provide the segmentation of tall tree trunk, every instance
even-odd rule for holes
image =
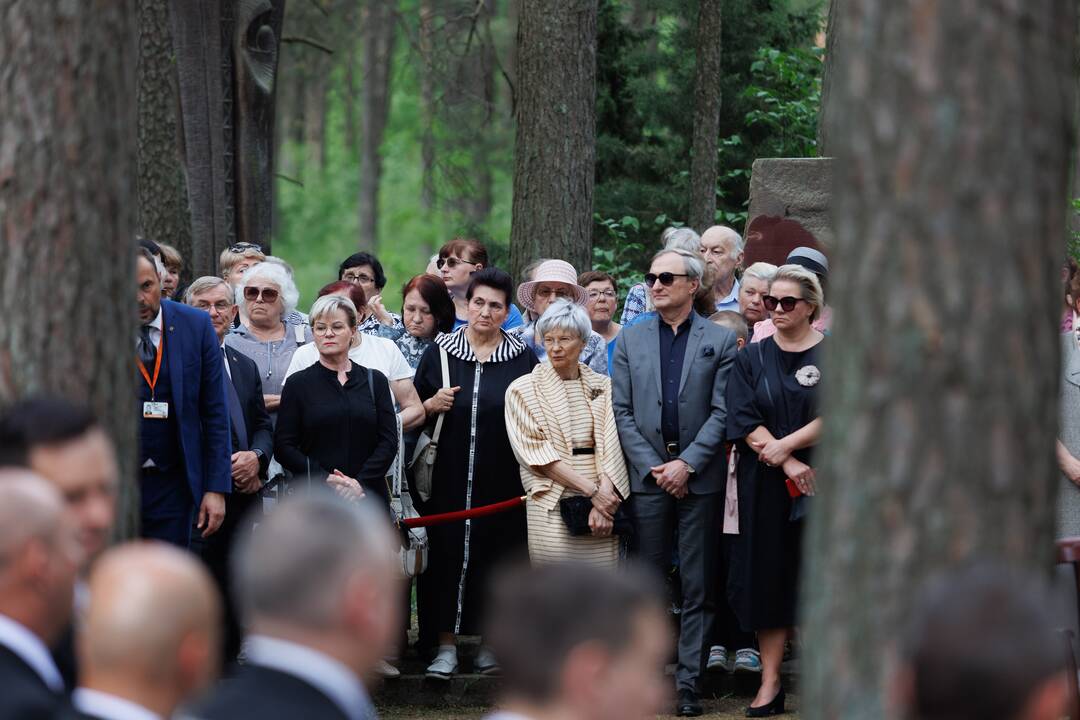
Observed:
[[[371,251],[376,249],[378,235],[378,195],[381,182],[382,165],[381,146],[390,109],[390,87],[396,31],[395,20],[395,4],[389,0],[381,0],[368,5],[364,41],[364,76],[362,94],[362,128],[359,201],[359,248]]]
[[[694,96],[694,115],[689,197],[689,225],[701,232],[715,223],[720,110],[721,106],[721,50],[722,0],[700,0],[696,36],[696,58]]]
[[[511,272],[517,278],[522,268],[537,257],[564,258],[580,270],[591,267],[595,149],[595,115],[597,0],[566,0],[556,3],[521,2],[518,34],[515,163],[514,171],[511,240]]]
[[[846,0],[829,0],[826,28],[826,34],[819,113],[817,145],[818,157],[829,157],[832,151],[828,147],[829,126],[834,117],[832,112],[834,105],[832,95],[835,73],[842,63],[837,59],[841,52],[839,26],[839,18],[843,10],[842,5]]]
[[[897,715],[886,701],[906,617],[919,587],[929,575],[979,556],[1048,570],[1053,550],[1054,508],[1059,476],[1053,453],[1058,418],[1060,270],[1075,80],[1072,71],[1077,11],[1072,0],[1005,0],[998,3],[844,0],[839,21],[845,52],[834,83],[835,227],[834,334],[829,338],[823,464],[810,522],[803,627],[815,661],[803,664],[805,718],[888,718]],[[881,299],[868,311],[870,297]]]
[[[126,0],[103,2],[6,2],[0,29],[0,90],[4,108],[0,122],[0,308],[0,404],[32,393],[51,392],[91,405],[117,445],[122,475],[120,533],[127,538],[136,534],[138,500],[135,476],[135,425],[132,353],[135,330],[133,240],[136,210],[133,198],[135,116],[133,111],[136,23],[134,4]],[[77,279],[57,282],[57,270],[78,271]]]
[[[188,205],[186,183],[178,123],[179,109],[176,72],[167,0],[138,0],[138,51],[136,104],[138,116],[137,136],[138,140],[137,171],[139,232],[146,237],[174,245],[185,259],[184,282],[191,280],[191,221]]]
[[[421,186],[421,205],[425,213],[430,213],[435,207],[435,146],[434,129],[436,113],[435,108],[435,85],[434,42],[433,38],[435,7],[434,0],[420,0],[420,11],[419,43],[422,67],[421,72],[422,133],[421,142],[422,179]]]

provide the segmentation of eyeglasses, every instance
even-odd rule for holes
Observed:
[[[778,306],[785,312],[789,312],[793,311],[799,301],[804,299],[790,296],[779,298],[769,295],[765,295],[762,299],[764,306],[770,311],[776,310]]]
[[[668,272],[662,272],[658,274],[654,273],[647,273],[644,278],[646,285],[651,288],[658,280],[662,285],[667,286],[672,285],[676,277],[690,277],[686,274],[679,274]]]
[[[231,253],[241,253],[250,250],[258,251],[259,253],[263,253],[262,247],[257,244],[245,242],[232,244],[228,249]]]
[[[250,286],[244,288],[244,299],[250,302],[260,301],[267,303],[275,303],[279,296],[279,291],[271,288],[261,288]]]
[[[435,263],[437,268],[441,269],[445,266],[452,270],[459,265],[464,264],[472,264],[467,261],[450,256],[445,258],[439,258]]]
[[[319,335],[325,335],[332,331],[334,335],[342,334],[348,331],[349,327],[346,323],[340,322],[336,322],[331,325],[328,325],[324,323],[315,323],[312,327],[313,333]]]
[[[221,301],[213,304],[203,301],[194,303],[195,308],[208,312],[212,309],[221,314],[228,312],[229,309],[233,307],[232,303],[225,301]]]
[[[368,275],[364,274],[345,273],[342,277],[343,280],[354,284],[366,284],[374,282],[374,278]]]
[[[602,297],[608,299],[614,299],[617,297],[617,293],[613,290],[604,290],[600,291],[596,290],[590,290],[587,297],[591,300],[596,300]]]
[[[542,286],[536,289],[536,297],[541,298],[547,298],[553,296],[558,299],[567,299],[571,298],[571,292],[564,288],[555,288],[547,286]]]

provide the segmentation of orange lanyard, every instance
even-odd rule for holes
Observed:
[[[140,357],[136,356],[138,368],[143,377],[146,381],[151,391],[151,397],[153,401],[155,387],[159,376],[163,353],[164,337],[164,332],[162,332],[158,345],[155,360],[153,377],[151,378],[149,373],[142,361]]]

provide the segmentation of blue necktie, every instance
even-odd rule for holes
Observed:
[[[249,449],[247,430],[239,397],[230,375],[226,372],[225,383],[228,408],[236,441],[234,451],[245,451]],[[228,363],[227,355],[223,347],[223,362]]]

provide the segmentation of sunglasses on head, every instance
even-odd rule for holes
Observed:
[[[279,298],[279,291],[271,288],[260,288],[249,286],[244,288],[244,297],[247,301],[254,302],[260,300],[267,303],[273,303]]]
[[[647,273],[644,277],[645,282],[648,287],[652,287],[658,280],[664,286],[668,286],[672,285],[676,277],[688,277],[686,273],[680,274],[668,272],[662,272],[658,274],[654,273]]]
[[[441,269],[445,266],[452,270],[459,265],[464,264],[470,264],[466,261],[451,256],[444,258],[439,258],[435,263],[437,268]]]
[[[228,248],[230,252],[239,253],[250,250],[254,250],[262,253],[263,251],[260,245],[246,242],[240,242],[232,245]]]
[[[804,299],[790,296],[779,298],[769,295],[767,295],[762,298],[763,305],[770,311],[775,311],[778,306],[785,312],[789,312],[793,311],[799,301]]]

